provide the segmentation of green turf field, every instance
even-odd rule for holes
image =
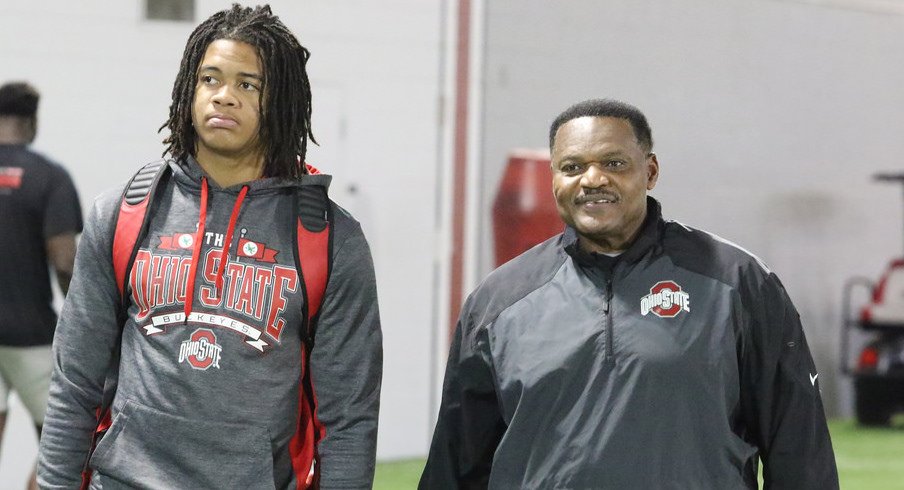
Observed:
[[[898,417],[892,428],[878,429],[858,427],[853,421],[832,421],[830,426],[842,490],[904,489],[904,419]]]
[[[841,483],[841,488],[845,490],[904,490],[904,418],[899,417],[895,422],[894,427],[889,429],[871,429],[858,427],[854,422],[846,420],[838,420],[830,422],[830,426]],[[415,488],[425,461],[418,459],[394,462],[383,462],[377,465],[374,489],[379,490],[402,490]]]
[[[415,489],[424,465],[425,461],[421,459],[408,460],[378,463],[376,470],[374,486],[374,490],[394,490]]]

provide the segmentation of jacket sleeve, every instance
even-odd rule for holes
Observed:
[[[320,481],[321,488],[371,488],[375,469],[377,429],[382,372],[382,338],[374,269],[370,249],[358,224],[354,223],[354,228],[348,237],[335,245],[333,265],[320,315],[310,362],[311,375],[317,401],[317,415],[325,430],[325,436],[319,443]]]
[[[81,472],[89,450],[92,434],[97,425],[96,412],[101,405],[104,385],[119,335],[120,329],[117,320],[119,300],[112,265],[111,249],[114,199],[100,198],[96,201],[77,249],[73,278],[60,315],[53,344],[53,366],[47,410],[40,440],[38,463],[38,482],[41,488],[48,489],[77,488],[81,481]]]
[[[426,465],[419,483],[419,489],[487,489],[495,451],[506,429],[496,394],[495,381],[489,355],[487,333],[486,328],[473,328],[469,315],[471,300],[469,298],[462,310],[451,346],[445,373],[441,405]]]
[[[819,389],[818,373],[810,353],[798,314],[781,283],[774,274],[769,274],[757,289],[756,296],[745,301],[749,313],[748,338],[743,348],[741,397],[743,414],[749,437],[758,448],[763,465],[764,488],[777,489],[812,490],[837,489],[839,485],[834,455]]]

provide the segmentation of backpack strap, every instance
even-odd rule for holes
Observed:
[[[161,180],[170,168],[165,160],[161,160],[144,165],[130,180],[123,193],[116,222],[113,244],[113,262],[115,278],[120,295],[120,303],[124,310],[126,303],[126,285],[139,245],[147,233],[150,214],[148,210]]]
[[[329,199],[325,188],[314,185],[301,187],[297,195],[296,247],[299,271],[305,285],[306,301],[307,336],[313,339],[312,323],[320,309],[331,268],[331,236]]]
[[[325,435],[325,429],[316,416],[317,400],[310,372],[310,360],[315,338],[317,323],[332,265],[332,209],[327,192],[330,176],[320,175],[310,167],[295,195],[297,216],[295,225],[296,243],[295,252],[299,275],[303,278],[302,285],[305,297],[302,332],[302,361],[298,428],[290,443],[290,454],[294,472],[299,483],[298,488],[319,488],[319,471],[317,445]]]
[[[146,235],[150,215],[148,211],[160,182],[169,168],[167,161],[159,160],[145,165],[132,177],[121,196],[119,212],[116,219],[112,250],[112,260],[116,282],[120,297],[120,305],[117,316],[121,328],[124,324],[127,307],[126,289],[125,285],[138,249],[138,245]],[[116,391],[118,372],[111,372],[105,381],[102,402],[95,412],[97,423],[82,470],[80,490],[87,490],[90,484],[92,473],[89,463],[99,438],[112,425],[110,409]],[[111,363],[111,368],[118,364],[121,335]]]

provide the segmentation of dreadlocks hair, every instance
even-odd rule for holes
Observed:
[[[159,129],[168,128],[170,133],[163,141],[166,146],[164,153],[180,159],[195,154],[197,134],[192,123],[192,108],[200,63],[210,42],[223,39],[244,42],[255,48],[262,64],[264,78],[260,98],[260,116],[259,139],[265,149],[264,176],[295,178],[306,172],[304,164],[308,140],[317,144],[311,129],[311,91],[305,65],[311,54],[271,10],[270,6],[243,7],[236,3],[229,9],[218,12],[199,25],[190,35],[185,48],[179,72],[174,83],[168,119]]]

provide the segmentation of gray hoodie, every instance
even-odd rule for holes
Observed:
[[[223,189],[207,179],[195,161],[171,165],[171,176],[158,191],[148,233],[137,253],[127,285],[127,313],[124,324],[117,319],[120,302],[111,258],[112,242],[122,187],[97,197],[78,249],[74,277],[57,328],[53,349],[55,364],[39,455],[38,476],[41,488],[74,488],[79,485],[107,375],[118,370],[119,382],[112,408],[112,425],[99,442],[89,464],[94,470],[90,488],[295,488],[308,475],[295,475],[289,446],[298,429],[302,343],[303,284],[295,270],[293,190],[299,181],[267,178]],[[320,315],[310,366],[318,417],[326,432],[317,449],[322,488],[370,488],[373,476],[382,364],[381,334],[372,257],[359,224],[333,202],[333,265]],[[225,236],[232,234],[226,267],[219,266]],[[193,239],[201,216],[205,233],[196,252]],[[207,194],[206,209],[201,208],[202,194]],[[121,334],[121,357],[115,361]]]

